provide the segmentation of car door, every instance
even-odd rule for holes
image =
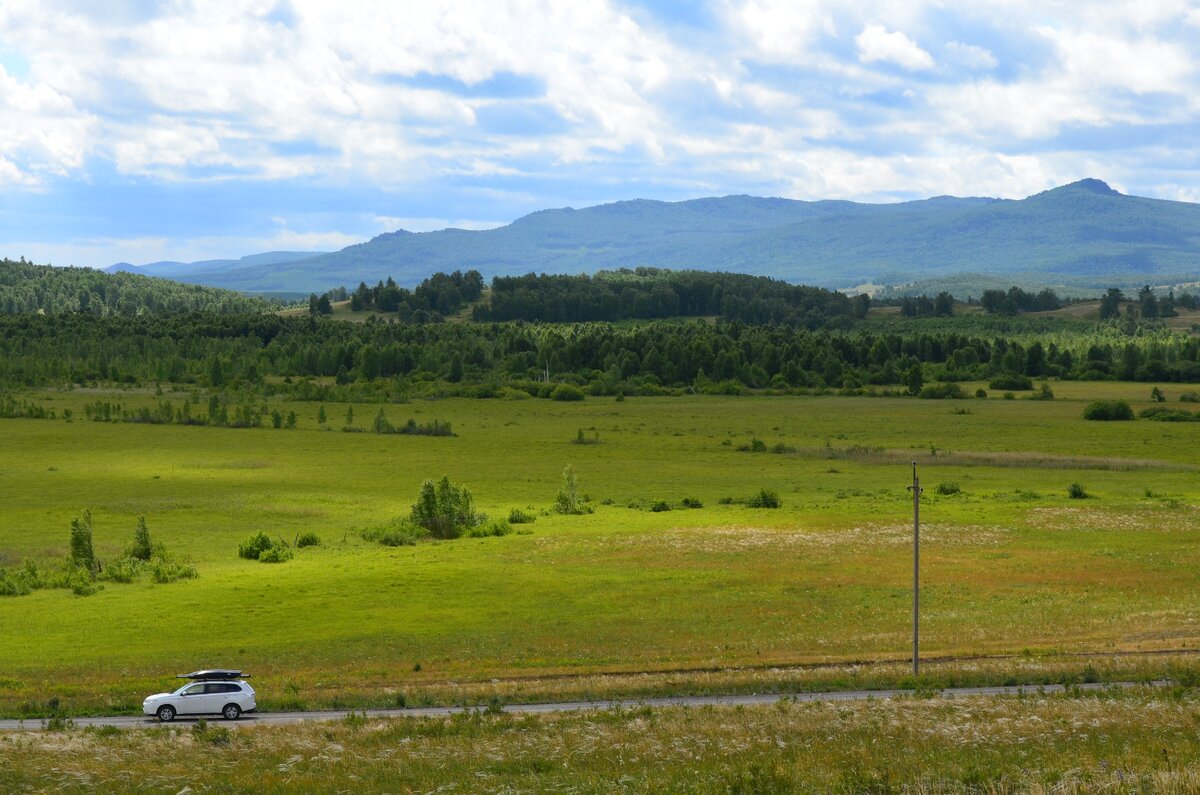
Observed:
[[[221,711],[226,704],[231,703],[236,703],[240,704],[241,699],[238,697],[241,691],[238,685],[234,683],[224,682],[220,683],[211,683],[212,691],[210,706],[210,710],[215,713]]]
[[[198,714],[209,712],[206,690],[207,683],[198,682],[188,686],[181,691],[177,701],[176,708],[179,715]]]

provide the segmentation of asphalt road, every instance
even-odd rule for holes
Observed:
[[[504,705],[503,712],[518,714],[541,714],[593,710],[628,709],[641,707],[769,705],[782,701],[807,702],[830,702],[887,699],[914,695],[914,690],[869,690],[784,694],[716,695]],[[293,724],[308,721],[332,721],[346,718],[351,713],[373,718],[441,717],[482,709],[478,707],[426,707],[421,708],[263,713],[244,715],[233,724],[222,720],[222,724],[240,726]],[[932,693],[947,699],[980,696],[1002,696],[1063,692],[1066,688],[1061,685],[947,688]],[[142,715],[80,717],[71,719],[75,727],[93,727],[144,728],[160,725],[156,719]],[[0,720],[0,731],[41,731],[44,727],[44,720]],[[1083,691],[1143,687],[1147,682],[1084,683],[1076,686]],[[1155,681],[1148,685],[1158,687],[1172,684],[1168,681]],[[176,718],[176,723],[193,723],[195,718]],[[208,716],[210,720],[221,720],[218,716]]]

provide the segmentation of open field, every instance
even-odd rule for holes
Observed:
[[[829,397],[536,400],[449,400],[385,406],[391,422],[449,420],[457,437],[386,436],[318,429],[316,403],[277,404],[300,417],[295,431],[98,423],[82,420],[82,406],[109,393],[33,391],[24,395],[75,420],[3,420],[1,566],[65,555],[70,517],[91,508],[98,556],[111,561],[129,544],[138,514],[145,514],[153,537],[196,563],[200,579],[163,585],[109,583],[91,598],[52,589],[0,600],[0,636],[6,639],[0,713],[37,714],[55,697],[68,712],[131,710],[175,673],[209,665],[237,665],[255,672],[264,708],[467,702],[671,692],[896,684],[906,676],[903,664],[857,665],[905,658],[910,638],[911,460],[919,460],[923,486],[923,650],[931,657],[1017,655],[1017,660],[930,665],[928,681],[970,683],[1195,674],[1193,656],[1082,658],[1073,653],[1194,650],[1200,641],[1199,423],[1087,423],[1080,418],[1086,400],[1118,395],[1147,406],[1151,384],[1082,384],[1053,383],[1058,399],[938,401]],[[495,517],[550,508],[565,464],[572,463],[596,511],[586,516],[540,515],[525,534],[388,548],[365,542],[352,529],[408,512],[423,479],[444,475],[473,489],[477,507]],[[258,529],[287,539],[311,529],[324,540],[283,565],[239,560],[237,542]],[[773,511],[720,502],[750,497],[765,488],[779,492],[783,506]],[[354,424],[368,429],[379,406],[358,405]],[[345,404],[324,404],[332,428],[344,425]],[[117,394],[127,406],[159,400],[149,392]],[[755,437],[786,452],[738,452]],[[1068,499],[1071,482],[1083,483],[1091,499]],[[572,445],[580,429],[600,444]],[[656,499],[671,502],[675,510],[647,511]],[[682,498],[699,499],[704,508],[680,509]],[[1183,386],[1161,385],[1172,401]]]
[[[481,712],[449,718],[378,720],[352,716],[338,723],[275,727],[236,727],[198,723],[151,730],[76,729],[0,736],[0,788],[12,792],[195,791],[429,791],[627,793],[863,793],[1192,793],[1200,789],[1200,707],[1193,691],[1146,691],[965,699],[917,698],[849,703],[784,703],[769,707],[632,709],[596,713],[519,717]]]

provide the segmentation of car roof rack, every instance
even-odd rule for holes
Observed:
[[[209,669],[205,670],[201,670],[186,674],[177,675],[177,678],[196,680],[226,680],[247,678],[251,675],[244,673],[240,670],[222,669]]]

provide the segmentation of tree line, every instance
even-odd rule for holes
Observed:
[[[263,299],[245,296],[234,291],[183,283],[126,272],[108,273],[89,268],[57,267],[29,263],[22,258],[16,261],[7,259],[0,260],[0,313],[8,315],[39,312],[47,314],[83,313],[96,316],[181,313],[201,311],[229,314],[269,311],[274,306]]]
[[[533,274],[493,278],[488,302],[473,308],[475,321],[506,321],[579,322],[714,316],[725,320],[756,324],[773,323],[806,328],[848,328],[855,319],[865,316],[870,302],[866,294],[851,298],[839,292],[797,285],[770,278],[743,274],[641,267],[576,275]]]
[[[439,272],[424,280],[412,290],[399,287],[392,277],[370,288],[362,281],[351,294],[343,286],[320,295],[311,294],[309,298],[309,315],[332,315],[332,302],[349,300],[351,309],[356,312],[369,310],[384,313],[394,313],[399,321],[416,323],[435,322],[458,312],[465,306],[479,299],[483,291],[484,283],[481,273],[473,269],[466,272],[458,271],[448,274]]]
[[[381,399],[451,385],[479,385],[473,393],[485,396],[508,384],[549,396],[554,383],[571,383],[596,394],[655,391],[659,387],[688,388],[723,383],[753,388],[839,388],[902,383],[915,365],[927,380],[986,380],[1000,373],[1071,379],[1200,382],[1200,339],[1146,329],[1137,337],[1125,337],[1113,326],[1086,333],[1061,333],[1045,337],[1018,334],[985,336],[946,331],[907,334],[811,330],[780,324],[750,325],[739,322],[657,321],[636,324],[586,323],[575,324],[513,323],[459,324],[345,323],[322,317],[188,315],[120,317],[62,316],[0,316],[0,387],[102,383],[174,383],[240,393],[283,394],[302,399],[328,399],[334,386],[355,389],[355,399]]]

